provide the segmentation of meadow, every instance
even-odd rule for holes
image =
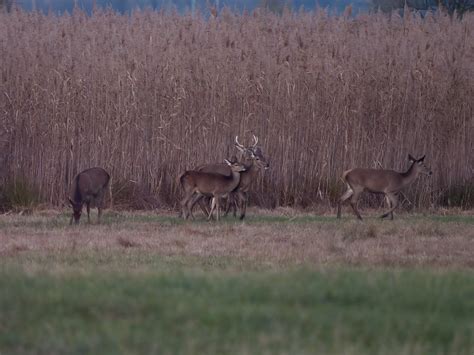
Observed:
[[[425,16],[372,14],[332,17],[324,13],[285,12],[280,16],[260,10],[239,15],[224,10],[215,17],[138,10],[126,16],[107,10],[88,15],[80,11],[58,16],[17,10],[0,15],[0,354],[178,354],[474,354],[474,252],[473,113],[474,79],[473,14],[466,13],[461,20],[439,11]],[[178,219],[177,208],[182,192],[175,179],[185,170],[235,155],[234,140],[236,135],[244,145],[250,144],[255,133],[271,168],[259,176],[251,193],[251,207],[244,222],[225,217],[220,223]],[[335,204],[342,191],[341,172],[354,167],[387,168],[403,171],[408,167],[408,153],[418,157],[424,154],[434,176],[420,178],[404,191],[394,221],[379,220],[381,198],[361,200],[365,221],[357,222],[346,205],[342,220],[335,220]],[[106,210],[102,224],[70,226],[66,203],[71,181],[77,173],[92,166],[103,166],[112,176],[113,208]]]
[[[69,226],[69,211],[39,211],[30,216],[0,215],[0,352],[20,354],[77,354],[82,353],[127,354],[154,353],[261,354],[265,353],[386,354],[471,354],[474,349],[474,277],[472,273],[474,256],[474,217],[469,214],[443,215],[402,214],[393,222],[370,218],[361,224],[352,216],[337,220],[331,215],[317,215],[289,209],[267,211],[253,209],[244,223],[227,217],[220,223],[210,223],[199,218],[193,222],[180,219],[170,212],[138,213],[107,211],[101,224]]]

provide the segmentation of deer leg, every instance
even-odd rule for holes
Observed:
[[[183,217],[183,219],[187,219],[187,214],[185,210],[186,202],[186,197],[181,200],[180,205],[181,209],[180,210],[179,217]]]
[[[97,208],[98,208],[98,220],[99,224],[101,222],[102,210],[101,204],[99,204]]]
[[[386,193],[385,195],[385,200],[390,211],[391,207],[392,209],[392,204],[390,199]],[[380,216],[380,218],[384,218],[388,216],[384,214],[385,215]],[[393,213],[391,213],[391,219],[393,219]]]
[[[197,203],[198,203],[203,213],[207,216],[209,213],[207,206],[207,197],[205,197],[201,195],[199,195],[199,197],[194,200],[191,207],[191,216],[192,214],[192,210],[194,209],[194,205]]]
[[[390,215],[390,219],[393,220],[393,212],[398,206],[398,198],[395,194],[391,193],[390,194],[386,194],[386,198],[389,202],[389,207],[390,207],[389,211],[388,211],[381,216],[381,218],[385,218]]]
[[[390,204],[391,208],[393,208],[391,212],[390,213],[390,219],[392,220],[394,219],[393,215],[393,211],[394,211],[397,206],[398,208],[398,196],[396,195],[394,195],[394,199],[390,200]],[[395,203],[396,207],[394,209],[393,207]]]
[[[239,207],[238,202],[239,204],[238,196],[238,192],[236,193],[232,193],[232,202],[233,216],[234,218],[237,217],[237,211]]]
[[[205,209],[206,208],[207,211],[208,207],[208,206],[212,206],[212,202],[213,198],[209,198],[211,199],[206,199],[206,203],[207,202]],[[214,220],[214,216],[215,215],[211,214],[211,219]],[[207,212],[207,216],[208,215],[211,213]],[[210,207],[209,210],[210,212]]]
[[[357,208],[357,202],[360,195],[362,191],[354,191],[350,201],[350,204],[355,214],[359,220],[362,220],[362,218]]]
[[[186,207],[187,217],[189,217],[190,216],[194,221],[194,216],[192,210],[194,205],[197,198],[194,194],[191,194],[187,201],[186,202]]]
[[[209,204],[209,199],[207,197],[203,197],[198,200],[198,202],[200,207],[203,213],[208,216],[209,212],[208,206]]]
[[[225,216],[227,216],[231,208],[232,208],[233,212],[233,216],[236,217],[237,209],[237,194],[236,192],[232,192],[230,193],[229,193],[226,204]]]
[[[90,223],[90,202],[87,202],[86,205],[88,220],[89,225]]]
[[[353,195],[354,191],[348,186],[348,188],[345,193],[341,196],[338,202],[337,217],[337,218],[341,218],[341,207],[342,203],[346,201],[348,199]]]
[[[220,215],[220,197],[214,197],[214,198],[216,202],[217,219],[217,221],[219,221]]]
[[[236,218],[237,216],[238,204],[237,195],[234,195],[233,198],[232,208],[233,212],[233,217]]]
[[[101,220],[102,213],[104,202],[104,194],[105,190],[101,190],[97,195],[96,200],[95,198],[97,208],[98,210],[98,221],[100,224]]]
[[[210,212],[209,213],[208,220],[211,220],[213,212],[215,208],[216,204],[216,199],[214,196],[212,199]]]
[[[189,200],[192,198],[193,194],[188,192],[182,200],[181,203],[181,207],[183,219],[187,219],[189,217],[188,204]]]
[[[242,220],[245,218],[248,196],[246,192],[241,192],[239,193],[240,203],[241,201],[240,210],[240,220]]]
[[[201,209],[206,216],[210,215],[207,207],[207,203],[208,199],[206,196],[200,194],[196,194],[193,199],[192,198],[188,204],[190,207],[189,206],[190,213],[193,219],[194,219],[193,213],[192,212],[196,203],[198,203]]]
[[[232,202],[233,202],[233,194],[232,192],[228,194],[225,204],[225,211],[224,216],[225,218],[228,214],[230,210]]]
[[[227,216],[230,204],[232,200],[231,193],[228,194],[220,198],[219,204],[221,207],[221,212],[220,216],[223,215],[224,217]]]
[[[202,202],[204,196],[199,193],[195,193],[197,194],[192,195],[188,202],[188,210],[191,217],[194,221],[194,216],[192,212],[193,208],[198,201]]]

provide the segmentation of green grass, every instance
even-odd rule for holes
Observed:
[[[106,211],[103,216],[102,221],[102,225],[107,225],[114,226],[118,225],[122,228],[128,225],[132,228],[137,224],[154,223],[171,226],[194,224],[202,225],[217,224],[215,221],[209,223],[203,215],[196,214],[196,220],[184,220],[174,215],[156,213],[134,214]],[[351,214],[339,219],[333,216],[310,214],[301,214],[296,216],[274,215],[251,215],[246,217],[243,222],[238,219],[230,216],[221,219],[218,224],[239,224],[243,223],[251,225],[266,224],[275,224],[282,223],[289,224],[336,223],[343,224],[348,222],[351,223],[356,220]],[[10,220],[0,219],[0,229],[7,228],[24,227],[38,229],[46,229],[69,228],[69,224],[70,212],[65,212],[46,218],[41,216],[35,217],[15,217]],[[451,223],[474,224],[474,215],[403,215],[396,217],[395,223],[401,220],[405,223],[417,223],[423,221],[430,221],[444,223]],[[388,225],[395,222],[387,220],[383,220],[375,216],[366,216],[363,222],[379,222]],[[82,226],[87,225],[87,218],[85,215],[81,218],[80,225]],[[91,216],[92,224],[97,224],[95,210]]]
[[[295,216],[275,215],[252,215],[248,216],[242,221],[229,215],[218,222],[231,224],[240,223],[254,224],[277,223],[292,223],[296,224],[317,223],[342,223],[355,220],[354,215],[348,215],[338,220],[335,215],[300,214]],[[179,225],[189,223],[195,224],[206,223],[204,224],[216,222],[208,222],[205,217],[201,214],[196,213],[196,220],[184,220],[175,216],[162,215],[158,214],[129,215],[117,213],[105,214],[104,223],[138,222],[143,223],[148,222],[165,223],[175,225]],[[396,220],[401,220],[409,222],[429,221],[444,222],[448,223],[451,222],[474,224],[474,215],[403,215],[395,216]],[[391,221],[379,218],[377,213],[374,215],[368,215],[364,217],[364,221],[379,221],[385,223],[391,223]],[[86,219],[82,221],[85,223]]]
[[[102,252],[56,255],[51,262],[46,254],[24,253],[20,258],[3,261],[0,273],[0,354],[144,354],[149,353],[172,354],[182,353],[191,354],[308,354],[313,353],[336,354],[473,354],[474,348],[474,275],[468,271],[382,270],[335,268],[297,268],[271,269],[235,260],[205,259],[188,257],[164,257],[151,254],[141,255],[137,252]],[[43,266],[34,272],[23,266],[29,262]],[[62,268],[63,272],[54,272],[54,265]]]
[[[59,213],[46,211],[27,215],[6,215],[0,219],[0,354],[329,354],[474,354],[474,275],[472,271],[472,216],[442,216],[402,215],[392,222],[371,217],[360,223],[349,215],[341,220],[331,216],[252,213],[243,223],[232,218],[210,223],[201,218],[195,221],[184,221],[168,213],[134,213],[106,211],[102,225],[84,223],[69,227],[69,212]]]

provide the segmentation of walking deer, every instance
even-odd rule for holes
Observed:
[[[405,187],[414,182],[421,173],[429,175],[433,175],[430,169],[425,166],[424,161],[424,154],[420,159],[416,159],[409,155],[408,157],[411,165],[406,172],[401,173],[391,170],[370,169],[358,168],[348,170],[344,172],[342,177],[348,188],[340,198],[338,203],[337,218],[341,218],[341,207],[342,203],[350,198],[350,204],[355,214],[359,220],[363,220],[357,208],[357,201],[362,192],[366,190],[373,193],[383,193],[390,209],[380,217],[384,218],[390,215],[390,219],[393,220],[393,211],[398,207],[398,198],[397,194]]]
[[[100,223],[102,212],[102,205],[105,192],[110,182],[110,175],[103,169],[99,167],[95,167],[83,171],[76,175],[72,183],[69,201],[73,209],[73,213],[70,220],[70,224],[72,224],[74,219],[75,224],[78,224],[81,216],[83,205],[86,204],[88,221],[90,224],[90,204],[94,203],[98,209],[98,219]]]
[[[240,151],[240,159],[237,160],[246,167],[246,170],[241,173],[240,182],[236,189],[230,193],[228,197],[225,215],[228,213],[230,208],[232,207],[234,216],[236,216],[236,207],[240,208],[240,219],[244,219],[248,200],[248,193],[252,184],[255,180],[260,169],[265,170],[269,168],[269,165],[263,154],[261,148],[257,146],[258,142],[258,138],[254,135],[253,137],[254,141],[253,145],[246,147],[238,142],[238,136],[235,137],[235,147]],[[210,164],[199,167],[195,170],[206,172],[215,173],[227,176],[231,176],[231,170],[227,164],[217,163],[219,164]],[[205,211],[205,205],[202,198],[198,200],[202,210]]]
[[[182,214],[185,220],[190,214],[193,219],[192,210],[192,206],[203,196],[207,196],[212,197],[211,209],[208,216],[208,221],[212,218],[214,210],[217,210],[217,219],[219,221],[220,199],[226,196],[236,188],[239,184],[241,176],[241,172],[245,171],[245,166],[241,163],[225,160],[225,163],[230,167],[232,174],[228,176],[216,173],[203,172],[199,171],[187,171],[180,176],[179,180],[185,192],[185,196],[181,202],[182,210]]]

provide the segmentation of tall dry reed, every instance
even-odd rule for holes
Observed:
[[[62,203],[73,176],[82,169],[98,165],[108,169],[116,182],[131,180],[148,187],[166,205],[174,205],[181,193],[175,179],[182,171],[206,162],[220,161],[234,153],[232,142],[235,135],[250,143],[252,134],[257,135],[266,154],[270,158],[271,168],[256,184],[253,202],[266,206],[331,203],[343,187],[339,176],[350,167],[380,167],[404,170],[408,167],[407,154],[426,155],[435,176],[419,179],[405,194],[415,206],[434,205],[449,187],[472,185],[474,161],[473,147],[474,65],[474,15],[468,14],[460,21],[440,13],[421,18],[409,14],[403,18],[376,14],[350,18],[304,13],[277,15],[258,12],[240,15],[224,12],[214,19],[145,11],[126,16],[100,10],[90,17],[78,11],[71,15],[55,16],[15,11],[10,14],[0,13],[0,111],[3,148],[1,157],[7,178],[29,180],[49,204]]]

